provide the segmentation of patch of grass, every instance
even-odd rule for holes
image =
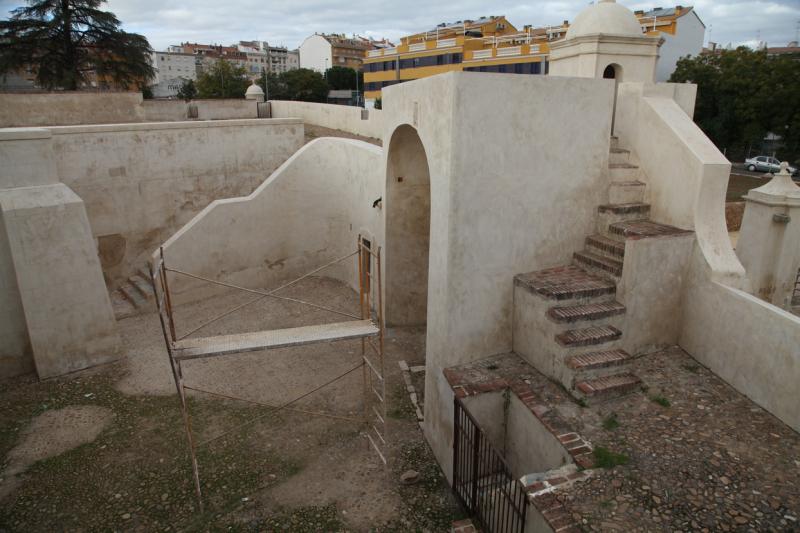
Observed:
[[[602,446],[598,446],[593,450],[594,462],[595,467],[604,468],[613,468],[619,465],[624,465],[628,463],[630,459],[626,455],[614,452]]]
[[[579,398],[576,402],[580,407],[584,408],[588,407],[588,402],[583,398]]]
[[[603,428],[610,431],[615,429],[619,426],[619,422],[616,413],[612,412],[603,420],[602,424]]]
[[[671,402],[665,397],[661,395],[652,395],[654,396],[650,396],[650,400],[655,403],[661,406],[666,408],[671,406]]]
[[[391,407],[387,409],[387,417],[400,420],[416,420],[416,413],[406,388],[403,382],[398,382],[394,387],[392,391],[390,403]]]
[[[13,497],[0,501],[0,523],[5,531],[108,530],[138,529],[155,531],[176,528],[185,530],[215,528],[227,513],[241,506],[241,498],[269,485],[282,481],[299,471],[300,466],[263,446],[257,430],[252,427],[237,430],[205,446],[200,446],[197,451],[205,508],[203,513],[198,512],[181,413],[175,396],[126,396],[116,390],[110,371],[71,379],[55,380],[32,384],[21,383],[0,391],[0,401],[9,408],[0,410],[0,453],[6,454],[18,435],[31,419],[45,411],[73,405],[98,405],[114,411],[114,420],[94,441],[32,465],[22,477]],[[268,408],[244,406],[189,397],[196,442],[218,435],[246,421],[268,412]],[[280,416],[266,416],[254,428],[274,428],[284,423]]]
[[[601,500],[599,504],[601,508],[605,509],[609,509],[614,506],[613,505],[613,501],[611,500]]]

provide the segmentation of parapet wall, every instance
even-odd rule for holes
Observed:
[[[382,111],[373,109],[368,110],[358,107],[339,105],[292,101],[270,100],[271,114],[272,118],[300,118],[306,123],[333,129],[338,129],[352,134],[380,139],[383,134],[384,121]]]
[[[206,99],[194,100],[188,103],[182,100],[143,100],[140,92],[60,92],[56,93],[0,93],[0,127],[34,127],[154,122],[200,120],[222,120],[258,118],[257,101],[241,99]],[[191,114],[190,107],[197,112]]]
[[[64,125],[143,122],[145,118],[142,106],[142,94],[137,92],[61,92],[57,93],[0,93],[0,127],[32,127]]]

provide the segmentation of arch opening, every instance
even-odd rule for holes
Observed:
[[[620,82],[622,77],[622,67],[615,63],[613,63],[606,66],[603,72],[602,77],[605,79],[614,79],[618,82]]]
[[[428,279],[431,207],[429,166],[426,152],[416,129],[408,125],[402,125],[395,130],[390,139],[388,151],[385,213],[386,233],[386,251],[385,318],[387,326],[421,326],[427,324]]]

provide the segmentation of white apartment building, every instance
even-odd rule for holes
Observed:
[[[175,97],[180,88],[185,80],[197,80],[197,74],[195,56],[192,54],[173,51],[157,51],[152,53],[152,60],[155,71],[155,76],[152,88],[154,97],[159,98],[164,98]]]

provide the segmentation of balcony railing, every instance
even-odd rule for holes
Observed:
[[[409,52],[413,52],[422,51],[426,50],[426,44],[427,43],[424,42],[420,43],[411,44],[408,48]]]
[[[511,47],[497,48],[497,54],[496,52],[497,57],[502,57],[520,55],[521,53],[521,46],[517,46],[515,47]]]
[[[456,46],[456,41],[455,37],[450,39],[445,39],[437,41],[436,48],[447,48]]]

